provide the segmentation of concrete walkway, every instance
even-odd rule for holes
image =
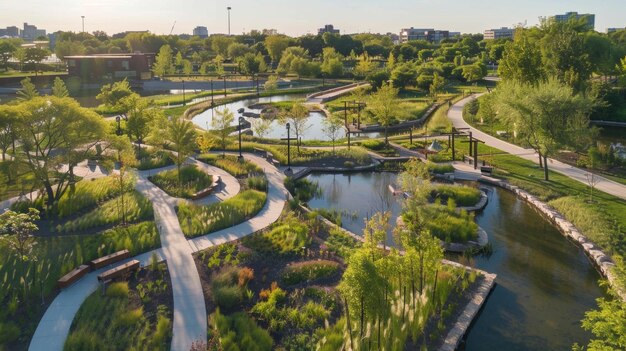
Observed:
[[[245,158],[255,163],[264,169],[269,183],[268,197],[265,205],[257,216],[236,226],[190,240],[185,238],[180,227],[174,207],[179,200],[170,196],[147,180],[148,176],[168,168],[139,172],[136,188],[152,201],[155,214],[155,221],[159,230],[162,248],[148,252],[132,258],[140,260],[142,265],[147,265],[155,252],[160,261],[167,260],[173,290],[174,308],[173,336],[171,350],[188,351],[194,341],[206,341],[207,329],[207,318],[204,297],[199,277],[192,253],[249,235],[268,226],[278,219],[282,211],[288,194],[283,184],[284,175],[265,160],[252,154],[245,154]],[[42,318],[32,339],[29,350],[62,350],[74,316],[86,298],[98,288],[97,275],[104,269],[89,274],[78,282],[61,292],[55,299]],[[227,185],[223,194],[217,196],[222,200],[235,195],[237,191]],[[201,164],[209,169],[211,174],[217,174],[216,167]]]
[[[464,105],[477,97],[475,95],[459,101],[450,108],[448,112],[448,117],[455,128],[470,128],[474,137],[485,142],[486,145],[490,146],[531,161],[538,164],[538,154],[531,149],[526,149],[506,142],[482,132],[472,127],[463,120],[462,113]],[[569,165],[553,159],[548,159],[548,165],[549,169],[562,174],[585,185],[588,185],[586,176],[589,172]],[[626,185],[621,184],[601,176],[596,175],[595,178],[599,180],[596,189],[620,198],[626,200]]]

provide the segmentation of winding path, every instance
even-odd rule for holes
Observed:
[[[538,155],[533,149],[526,149],[491,136],[477,129],[472,127],[464,121],[462,114],[463,107],[478,95],[473,95],[458,102],[451,107],[448,112],[448,117],[455,128],[469,128],[474,137],[484,141],[486,145],[493,147],[538,164]],[[587,177],[588,171],[583,170],[553,159],[548,159],[550,170],[560,173],[587,186]],[[626,185],[621,184],[596,174],[596,179],[599,179],[596,189],[620,198],[626,200]]]
[[[171,350],[188,351],[194,341],[206,341],[207,329],[207,318],[204,297],[200,280],[192,255],[195,252],[247,236],[268,226],[278,219],[283,209],[288,193],[283,184],[284,176],[281,172],[262,158],[251,154],[245,154],[245,157],[263,168],[268,180],[268,193],[267,200],[262,210],[255,217],[238,225],[190,240],[186,239],[180,227],[174,207],[179,200],[168,195],[146,178],[168,168],[138,172],[136,189],[152,201],[162,247],[132,258],[140,260],[142,265],[147,265],[155,252],[160,260],[167,260],[168,268],[172,282],[174,302],[174,312],[173,335]],[[75,315],[86,298],[98,288],[97,276],[104,268],[86,276],[70,287],[60,292],[44,314],[31,341],[29,350],[62,350]],[[223,201],[239,192],[239,188],[234,189],[233,177],[218,168],[198,163],[210,173],[224,175],[225,187],[215,196]]]

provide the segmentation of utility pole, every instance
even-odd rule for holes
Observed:
[[[85,15],[81,16],[82,20],[82,30],[83,34],[85,32],[84,23],[85,16],[83,16]]]

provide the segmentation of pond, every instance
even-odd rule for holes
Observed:
[[[585,312],[595,307],[595,299],[604,294],[598,283],[600,276],[579,247],[570,242],[553,226],[526,203],[507,191],[488,186],[489,203],[483,212],[476,215],[476,221],[488,234],[494,253],[489,257],[476,256],[473,260],[475,267],[497,274],[496,286],[467,336],[464,350],[569,350],[574,342],[585,344],[591,336],[579,326]],[[318,182],[323,195],[308,202],[311,208],[341,209],[346,213],[342,217],[343,227],[361,235],[365,224],[363,219],[385,206],[389,206],[395,219],[400,212],[400,201],[393,197],[387,187],[397,181],[394,173],[357,173],[353,174],[312,174],[307,179]]]
[[[259,113],[261,111],[249,109],[248,106],[260,103],[288,101],[303,99],[304,95],[294,94],[296,95],[280,95],[269,97],[246,99],[215,107],[216,110],[222,110],[226,108],[235,113],[235,119],[232,124],[234,126],[238,124],[237,120],[240,115],[237,111],[242,108],[247,112]],[[326,116],[320,112],[311,112],[307,121],[308,127],[305,131],[302,140],[331,140],[322,132],[322,122]],[[274,119],[268,132],[264,137],[267,138],[287,138],[286,125]],[[213,109],[209,109],[191,119],[198,127],[206,129],[211,127],[212,117],[214,113]],[[244,117],[249,121],[254,122],[255,118]],[[291,133],[291,137],[294,137],[294,132],[292,127]]]

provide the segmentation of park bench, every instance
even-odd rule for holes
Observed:
[[[275,167],[279,167],[280,166],[280,162],[277,160],[272,158],[271,160],[271,164],[275,166]]]
[[[57,283],[58,287],[61,289],[68,287],[91,271],[90,267],[87,265],[81,265],[74,269],[59,279]]]
[[[492,175],[493,171],[493,167],[487,166],[481,166],[480,168],[481,174],[488,175]]]
[[[192,200],[197,200],[207,196],[216,188],[221,180],[220,176],[214,175],[212,177],[213,179],[212,184],[208,187],[196,193],[191,195]]]
[[[131,272],[138,270],[140,266],[140,261],[136,260],[131,260],[131,261],[116,267],[108,270],[98,275],[98,281],[103,282],[114,280],[113,279],[125,276]]]
[[[89,264],[93,270],[99,269],[106,266],[130,257],[130,252],[125,249],[93,260],[89,262]]]
[[[263,155],[265,152],[265,150],[257,147],[253,147],[253,151],[256,153]]]

